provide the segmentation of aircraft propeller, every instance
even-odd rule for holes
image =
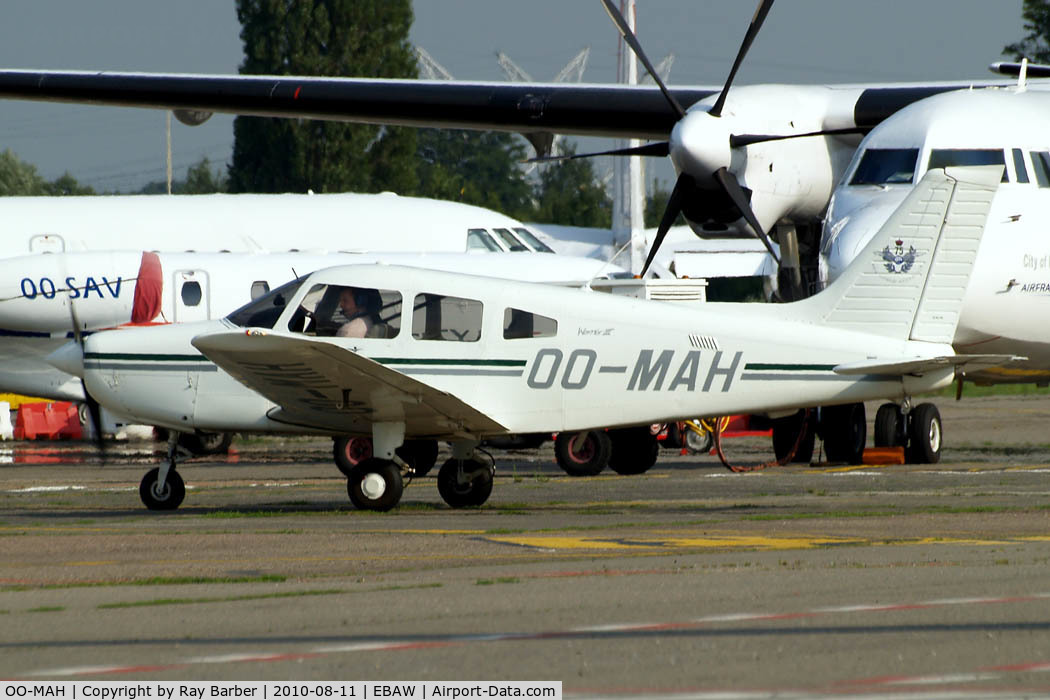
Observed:
[[[102,432],[101,409],[100,404],[92,397],[87,388],[82,371],[80,379],[92,430],[94,441],[100,452],[103,462],[105,461],[104,441]],[[76,313],[74,303],[70,298],[70,313],[74,340],[80,349],[81,359],[84,355],[84,339]]]

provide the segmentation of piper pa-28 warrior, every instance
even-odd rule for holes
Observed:
[[[609,425],[615,459],[632,460],[633,432],[680,417],[752,412],[789,415],[801,406],[825,405],[824,421],[836,421],[835,405],[924,393],[950,384],[960,367],[1005,362],[1010,358],[957,355],[950,346],[967,281],[1002,170],[994,168],[931,170],[847,271],[818,296],[783,305],[711,303],[693,308],[551,287],[382,265],[331,267],[279,288],[218,322],[101,332],[58,350],[51,361],[83,376],[88,392],[106,407],[179,432],[192,429],[372,436],[375,455],[354,467],[348,477],[348,496],[358,508],[385,510],[397,505],[412,465],[395,451],[412,438],[451,440],[453,456],[441,467],[437,481],[442,498],[453,507],[484,504],[492,491],[493,471],[473,450],[484,437],[513,433],[580,431]],[[171,446],[168,461],[144,476],[139,493],[149,509],[176,509],[186,494]],[[899,241],[916,251],[913,263],[887,268],[881,252]],[[348,299],[371,310],[356,327],[337,313]]]

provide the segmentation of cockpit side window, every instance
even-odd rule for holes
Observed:
[[[401,294],[397,291],[364,287],[337,285],[315,284],[302,300],[299,307],[289,321],[289,331],[325,337],[368,338],[391,339],[399,334],[401,319]]]
[[[492,230],[497,235],[510,252],[528,252],[528,247],[514,236],[509,229],[503,228],[496,228]]]
[[[1017,183],[1029,183],[1030,181],[1024,159],[1022,150],[1018,148],[1014,148],[1012,151],[1013,160]]]
[[[515,227],[514,231],[522,240],[536,252],[554,253],[555,251],[545,244],[528,229],[521,227]]]
[[[475,342],[480,339],[482,330],[483,306],[481,301],[438,294],[423,293],[416,295],[413,305],[412,334],[416,340],[426,340],[462,342]]]
[[[1008,175],[1005,168],[1005,157],[1002,149],[933,149],[930,154],[928,165],[928,169],[942,168],[954,166],[997,165],[1004,165],[1004,170],[1001,182],[1008,182]]]
[[[287,303],[296,293],[306,278],[300,278],[285,284],[234,311],[226,317],[229,322],[241,327],[252,327],[273,329],[276,322],[285,309]]]
[[[496,252],[500,252],[501,250],[497,243],[493,239],[486,229],[477,228],[473,229],[468,229],[467,242],[467,251]]]
[[[1032,151],[1030,154],[1034,172],[1038,186],[1042,188],[1050,187],[1050,152],[1044,151]]]
[[[503,330],[504,339],[548,338],[557,336],[557,320],[548,317],[515,308],[506,308],[504,313]]]
[[[916,165],[918,158],[919,149],[883,149],[869,148],[864,152],[858,165],[850,181],[849,185],[872,185],[909,184],[913,182]]]

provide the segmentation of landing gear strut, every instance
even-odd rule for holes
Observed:
[[[150,510],[158,511],[178,509],[185,497],[185,485],[181,477],[176,470],[176,464],[180,457],[184,459],[192,455],[184,448],[179,445],[179,434],[172,431],[169,435],[168,445],[167,462],[160,467],[154,468],[146,473],[140,483],[139,492],[143,504]]]

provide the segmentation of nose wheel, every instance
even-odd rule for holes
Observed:
[[[460,508],[483,505],[491,494],[493,487],[494,468],[476,458],[459,459],[454,457],[445,462],[440,469],[437,477],[439,494],[451,508]]]

